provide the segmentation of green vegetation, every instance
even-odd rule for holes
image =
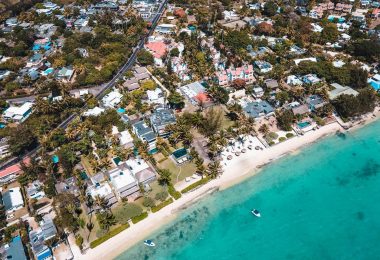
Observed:
[[[114,209],[113,208],[113,213],[118,224],[126,224],[132,218],[138,216],[142,214],[143,210],[141,207],[136,204],[132,203],[123,203],[125,204],[119,206]]]
[[[95,240],[90,243],[90,248],[94,248],[111,238],[115,236],[123,231],[128,228],[129,228],[129,224],[127,223],[125,224],[120,226],[112,230],[105,235]]]
[[[174,199],[173,201],[173,198],[169,198],[169,199],[151,208],[151,211],[154,213],[160,210],[170,204],[173,203]]]
[[[185,188],[181,191],[182,194],[186,193],[198,187],[207,183],[210,179],[206,177],[205,177],[200,180],[192,184]]]
[[[170,195],[171,196],[176,200],[177,200],[182,197],[181,193],[176,190],[175,189],[173,185],[169,185],[168,187],[168,191]]]
[[[144,212],[139,215],[131,218],[132,223],[135,224],[148,217],[148,213],[146,212]]]

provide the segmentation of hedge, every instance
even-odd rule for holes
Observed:
[[[206,184],[209,180],[209,178],[205,177],[200,180],[190,185],[182,190],[181,193],[185,193],[190,191],[201,185]]]
[[[94,248],[102,243],[115,236],[126,229],[129,228],[129,224],[127,223],[114,229],[109,232],[105,235],[95,240],[90,243],[90,248]]]
[[[131,218],[132,223],[135,224],[144,219],[147,217],[148,217],[148,213],[146,212],[144,212],[138,216]]]
[[[173,201],[173,198],[169,198],[169,199],[151,208],[151,211],[154,213],[160,210],[170,204],[173,203],[174,199]]]
[[[168,193],[176,200],[177,200],[182,197],[181,193],[176,190],[175,189],[173,185],[169,185],[168,188]]]

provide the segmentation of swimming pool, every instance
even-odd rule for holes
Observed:
[[[127,111],[123,108],[118,108],[117,111],[119,113],[124,113]]]
[[[54,72],[54,69],[53,68],[49,68],[42,72],[43,75],[48,75]]]
[[[118,157],[114,157],[113,160],[113,161],[117,167],[119,164],[122,160]]]
[[[304,122],[297,123],[298,127],[301,129],[305,128],[311,125],[310,122],[306,122],[308,121]]]

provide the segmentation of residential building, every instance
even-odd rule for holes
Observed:
[[[71,81],[74,74],[74,69],[70,67],[64,67],[60,69],[59,69],[56,74],[56,78],[60,80],[62,80],[66,82],[70,82]]]
[[[72,194],[77,197],[79,197],[80,193],[80,189],[79,188],[76,184],[76,181],[74,177],[71,177],[64,180],[65,181],[60,181],[55,184],[55,187],[58,194],[64,193],[68,193]]]
[[[13,106],[13,105],[6,109],[3,114],[3,118],[8,121],[14,122],[18,122],[19,123],[24,121],[29,117],[32,112],[33,103],[29,102],[27,102],[20,106]]]
[[[208,97],[206,89],[199,81],[194,82],[181,87],[180,88],[181,93],[194,105],[195,105],[199,104],[200,100],[205,103],[210,103],[210,99]]]
[[[156,27],[155,31],[162,34],[171,34],[175,33],[176,27],[176,25],[170,24],[160,24]]]
[[[132,159],[128,159],[125,163],[126,166],[137,180],[140,183],[145,185],[148,184],[156,179],[156,173],[153,169],[153,168],[148,165],[143,159],[139,158],[134,158]]]
[[[306,103],[308,104],[309,108],[311,111],[315,111],[315,110],[324,106],[327,102],[324,101],[320,96],[316,95],[312,95],[308,97],[307,96]]]
[[[94,116],[98,116],[104,112],[105,110],[104,108],[96,107],[95,107],[91,109],[86,110],[88,111],[83,112],[83,116],[85,117]]]
[[[8,140],[7,138],[3,138],[1,139],[0,140],[0,159],[8,156],[9,154],[10,156],[9,147]]]
[[[305,104],[298,104],[297,106],[293,106],[292,109],[291,109],[294,115],[303,115],[309,113],[309,107]]]
[[[162,92],[161,88],[157,88],[154,90],[147,90],[146,95],[147,93],[147,102],[150,104],[154,104],[164,106],[165,104],[165,97],[163,91]]]
[[[29,59],[25,67],[28,68],[33,67],[37,67],[41,66],[44,58],[42,54],[38,53],[36,53],[30,58]]]
[[[45,195],[43,188],[43,185],[39,180],[35,180],[26,187],[26,192],[29,199],[40,199],[46,196]]]
[[[244,65],[244,66],[236,68],[231,68],[221,71],[217,72],[216,74],[218,86],[227,86],[231,84],[234,80],[239,79],[243,79],[247,84],[251,84],[255,82],[256,80],[253,74],[253,66],[251,65]]]
[[[267,89],[269,89],[273,90],[278,88],[279,86],[278,82],[276,81],[278,80],[271,79],[268,79],[264,80],[264,83]]]
[[[123,96],[118,90],[115,90],[106,95],[102,98],[102,102],[104,106],[110,108],[114,108],[120,103]]]
[[[51,250],[50,249],[45,243],[46,239],[45,241],[44,233],[41,228],[36,229],[38,230],[33,230],[29,232],[29,236],[31,248],[36,260],[48,260],[53,259],[53,255]]]
[[[92,186],[88,187],[87,192],[87,194],[91,196],[94,200],[98,196],[105,199],[107,202],[108,206],[110,206],[114,205],[117,201],[117,199],[110,186],[107,182],[99,183],[101,182],[94,182],[96,183]],[[93,210],[99,210],[99,208],[97,206],[92,209]],[[87,213],[91,213],[91,210],[90,212]]]
[[[316,58],[312,57],[308,57],[310,58],[295,59],[294,61],[297,66],[302,62],[317,62]]]
[[[19,164],[15,164],[13,165],[8,167],[3,170],[0,171],[0,186],[11,182],[15,180],[22,171]]]
[[[7,70],[0,70],[0,80],[3,80],[4,79],[11,74],[11,71]]]
[[[151,152],[155,150],[156,148],[156,136],[152,128],[147,125],[144,121],[140,121],[132,125],[132,128],[133,132],[141,141],[146,142],[147,142],[148,146],[148,150]]]
[[[308,75],[304,75],[302,78],[303,83],[311,85],[317,84],[317,83],[321,82],[321,79],[318,78],[316,74],[306,74]]]
[[[162,41],[151,41],[153,42],[149,42],[144,46],[146,50],[147,50],[153,55],[155,63],[155,65],[160,67],[163,66],[163,62],[162,59],[167,52],[167,48],[166,44]]]
[[[377,91],[379,91],[380,89],[380,74],[375,74],[373,77],[369,78],[367,82],[371,85],[371,87],[375,89]]]
[[[270,72],[273,68],[271,64],[265,61],[254,61],[254,67],[256,71],[260,74],[264,74]]]
[[[27,260],[28,258],[26,257],[25,250],[23,245],[22,240],[20,235],[17,236],[13,238],[12,238],[11,242],[8,243],[3,245],[0,249],[0,256],[5,257],[2,259],[22,260]]]
[[[254,87],[253,90],[253,96],[256,98],[260,98],[264,95],[264,91],[262,87],[256,86],[258,87]]]
[[[353,95],[355,96],[359,94],[357,91],[347,86],[343,86],[337,83],[332,83],[331,85],[334,89],[330,91],[329,92],[329,97],[331,100],[335,99],[341,95],[345,94],[348,95]]]
[[[171,134],[166,131],[165,130],[166,126],[167,126],[176,122],[176,118],[172,110],[170,109],[159,108],[154,111],[150,117],[150,121],[154,131],[160,136],[164,136],[165,137]]]
[[[2,201],[4,206],[7,213],[8,214],[13,212],[24,207],[24,201],[22,196],[21,189],[20,187],[14,187],[16,188],[11,188],[2,194]]]
[[[250,117],[256,118],[260,118],[266,116],[272,115],[274,114],[274,110],[272,106],[266,101],[259,100],[253,102],[243,103],[242,106],[245,113]]]
[[[109,177],[116,194],[120,199],[123,198],[133,195],[135,193],[139,192],[139,186],[137,181],[130,171],[123,165],[125,164],[120,164],[122,165],[116,167],[108,172]]]
[[[298,77],[294,75],[291,75],[287,77],[286,83],[290,86],[301,86],[303,85],[303,81]]]

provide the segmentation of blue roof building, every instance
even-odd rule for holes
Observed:
[[[2,247],[1,253],[4,257],[5,255],[4,259],[23,260],[27,260],[26,254],[25,253],[23,244],[20,236],[15,236],[10,243],[6,244]]]
[[[249,117],[258,118],[269,115],[274,113],[274,110],[272,106],[266,101],[254,101],[256,102],[252,102],[245,104],[247,105],[242,108]]]

